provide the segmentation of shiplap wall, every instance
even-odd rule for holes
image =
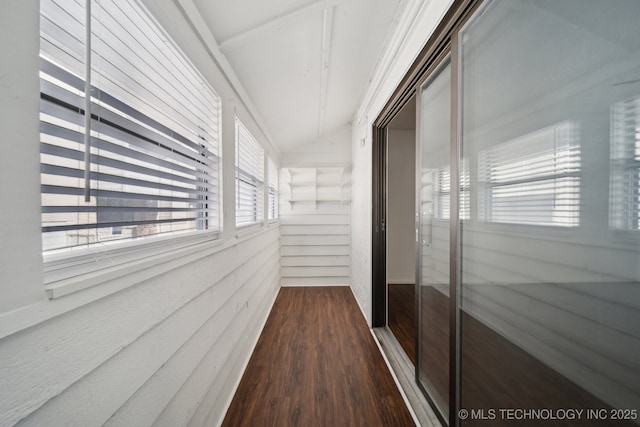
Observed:
[[[280,212],[281,236],[281,282],[283,286],[303,286],[348,285],[350,272],[349,241],[350,220],[349,209],[349,174],[347,169],[342,167],[307,167],[303,168],[282,168],[280,175]]]
[[[2,382],[0,405],[0,425],[43,426],[138,426],[217,425],[222,418],[279,288],[279,229],[274,227],[254,236],[212,251],[209,255],[177,260],[178,266],[157,265],[157,276],[3,339],[0,343],[0,362]]]

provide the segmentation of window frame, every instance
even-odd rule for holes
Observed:
[[[140,1],[132,0],[130,5],[138,10],[143,17],[163,38],[163,42],[173,54],[178,54],[181,62],[198,80],[199,84],[206,86],[215,112],[211,126],[215,131],[209,134],[213,139],[214,147],[216,151],[214,165],[217,176],[206,185],[213,188],[208,194],[214,194],[215,199],[206,198],[205,205],[214,204],[216,224],[199,230],[202,219],[197,215],[187,220],[194,223],[193,229],[156,234],[142,238],[134,238],[105,241],[46,250],[42,250],[45,288],[50,299],[93,286],[100,277],[119,277],[116,268],[145,262],[159,256],[166,256],[173,251],[190,251],[190,248],[204,244],[217,246],[222,243],[219,239],[221,234],[222,222],[222,157],[221,148],[222,100],[200,71],[151,13]],[[88,87],[94,95],[100,86]],[[42,20],[42,4],[39,11]],[[85,278],[90,272],[93,278]],[[86,84],[83,76],[82,85]],[[199,134],[200,130],[193,133]],[[42,56],[42,44],[40,50]]]
[[[242,230],[264,225],[265,219],[265,149],[236,115],[235,120],[235,166],[234,170],[235,180],[235,222],[236,230]],[[252,217],[248,220],[239,220],[241,215],[248,215]],[[242,197],[243,191],[247,196]]]
[[[267,192],[268,196],[267,207],[267,218],[270,223],[279,221],[279,169],[276,163],[271,156],[267,156],[267,168],[268,188]],[[275,179],[275,186],[274,184]]]

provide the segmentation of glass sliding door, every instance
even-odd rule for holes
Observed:
[[[634,0],[601,2],[577,0],[503,1],[488,1],[460,33],[460,66],[461,157],[462,181],[460,245],[460,407],[468,410],[460,425],[548,425],[578,426],[634,425],[640,406],[640,122],[640,2]],[[440,167],[423,157],[423,170]],[[423,243],[423,256],[436,251]],[[422,290],[430,278],[423,272]],[[622,421],[612,421],[613,417],[627,417]]]
[[[444,419],[448,419],[449,397],[449,333],[450,305],[449,301],[450,205],[451,68],[448,58],[419,89],[418,120],[419,137],[417,163],[418,258],[417,262],[418,304],[418,350],[417,375],[419,383]]]

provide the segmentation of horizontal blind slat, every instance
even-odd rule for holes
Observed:
[[[92,126],[90,162],[91,200],[87,203],[83,201],[84,151],[84,9],[81,3],[41,0],[41,182],[44,250],[174,232],[219,229],[218,199],[220,99],[166,33],[160,29],[138,2],[130,0],[96,3],[91,20],[93,35],[91,104]]]

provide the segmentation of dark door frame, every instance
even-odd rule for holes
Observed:
[[[383,327],[387,325],[386,256],[386,208],[387,186],[386,178],[387,170],[386,156],[387,146],[387,126],[417,92],[422,83],[446,55],[451,54],[453,73],[452,86],[457,86],[457,35],[464,24],[481,4],[483,0],[455,0],[438,26],[372,125],[372,327]],[[451,302],[450,341],[450,404],[448,426],[459,426],[457,414],[459,406],[459,334],[457,291],[457,261],[451,264],[451,278],[452,282],[450,298]],[[452,198],[456,198],[455,203],[451,205],[453,210],[457,208],[457,173],[457,148],[457,124],[452,122],[452,133],[456,147],[452,152],[452,173],[451,178]],[[452,245],[457,245],[457,210],[454,216],[452,211],[451,231]],[[452,112],[457,113],[457,87],[452,94]],[[444,424],[448,423],[434,406],[434,410]],[[457,257],[456,251],[453,251],[453,258]]]

